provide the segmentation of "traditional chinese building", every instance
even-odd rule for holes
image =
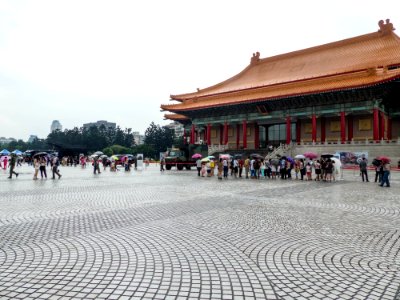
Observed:
[[[253,54],[249,64],[242,72],[216,85],[190,93],[170,96],[177,104],[161,105],[162,110],[172,112],[164,117],[185,124],[187,140],[192,144],[201,140],[210,145],[215,144],[228,145],[230,149],[257,149],[269,144],[311,142],[324,144],[333,141],[345,144],[360,140],[372,140],[376,141],[398,139],[400,129],[400,39],[394,32],[393,25],[387,20],[378,22],[379,30],[375,32],[319,46],[266,58],[260,58],[260,53]]]

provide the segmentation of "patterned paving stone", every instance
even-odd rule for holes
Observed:
[[[33,169],[23,165],[18,179],[8,180],[5,173],[0,174],[0,299],[349,299],[395,299],[400,297],[400,199],[400,174],[392,174],[392,188],[381,188],[373,183],[365,184],[352,172],[345,172],[345,180],[332,183],[273,180],[262,180],[199,178],[194,171],[171,171],[160,174],[156,165],[140,171],[92,174],[90,169],[62,167],[62,180],[32,180]]]

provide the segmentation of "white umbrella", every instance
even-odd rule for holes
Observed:
[[[305,159],[305,156],[301,154],[297,155],[293,158],[298,159]]]

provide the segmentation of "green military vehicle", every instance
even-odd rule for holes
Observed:
[[[200,145],[192,144],[188,145],[178,148],[168,148],[165,157],[165,166],[166,170],[171,170],[175,165],[178,170],[183,170],[183,168],[190,170],[192,166],[195,166],[197,160],[191,157],[196,153],[201,154],[203,158],[208,156],[208,145]]]

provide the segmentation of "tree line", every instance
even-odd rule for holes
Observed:
[[[154,158],[158,158],[160,152],[164,152],[167,148],[180,143],[176,138],[174,130],[164,126],[156,125],[153,121],[146,130],[144,136],[144,144],[138,145],[134,139],[134,136],[131,128],[122,129],[118,126],[115,128],[110,127],[106,128],[105,125],[98,126],[92,126],[88,128],[81,127],[81,128],[66,129],[63,131],[57,130],[52,132],[44,139],[35,139],[30,143],[22,141],[24,140],[13,141],[7,144],[0,144],[1,149],[5,148],[11,151],[18,149],[22,151],[31,150],[45,150],[74,149],[85,154],[89,154],[99,150],[110,156],[114,154],[132,154],[143,153],[145,157]]]

